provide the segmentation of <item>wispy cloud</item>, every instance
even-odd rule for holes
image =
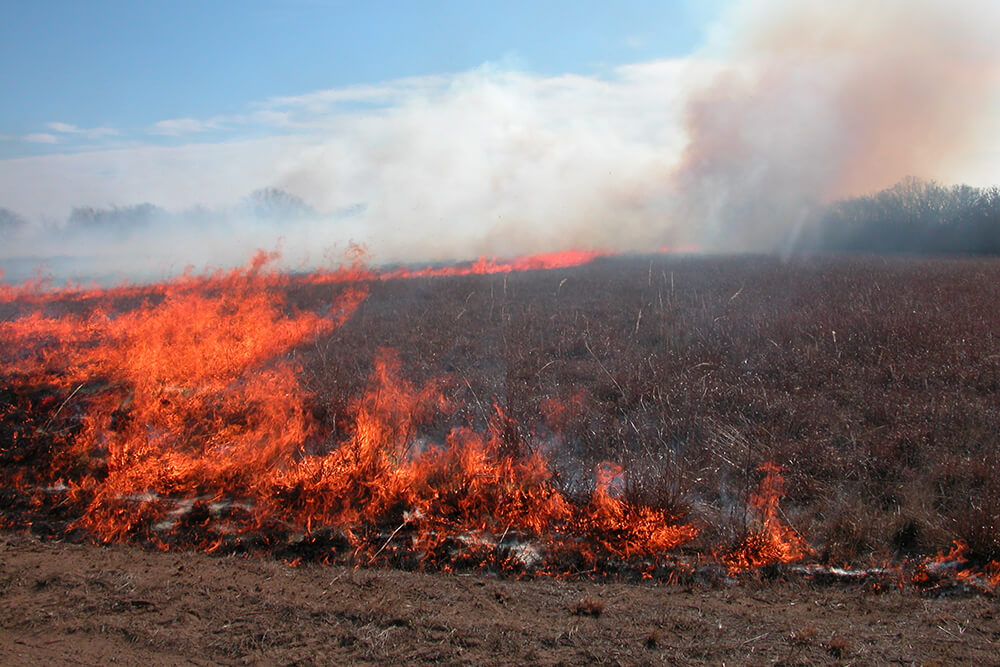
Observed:
[[[81,128],[75,125],[63,122],[54,121],[46,124],[49,130],[63,134],[80,135],[92,140],[110,136],[117,136],[119,133],[116,129],[108,127]]]
[[[320,114],[328,113],[337,109],[359,104],[370,105],[389,105],[397,103],[415,94],[446,87],[453,80],[455,76],[433,75],[432,76],[410,77],[372,85],[360,85],[315,91],[301,95],[274,97],[254,105],[263,110]]]
[[[434,76],[412,77],[371,85],[361,85],[315,91],[300,95],[275,97],[251,104],[245,113],[217,115],[207,119],[188,117],[161,120],[153,124],[147,131],[150,136],[177,137],[219,130],[228,130],[237,134],[241,131],[291,131],[304,132],[322,130],[350,115],[397,107],[418,98],[444,90],[454,81],[454,76]]]
[[[50,133],[35,133],[24,136],[23,138],[26,142],[42,144],[55,144],[59,142],[58,137]]]
[[[222,127],[224,123],[224,118],[218,117],[205,120],[187,117],[185,118],[169,119],[160,121],[153,124],[149,131],[150,134],[164,136],[177,136],[200,133]]]

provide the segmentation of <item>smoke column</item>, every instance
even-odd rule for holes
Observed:
[[[1000,11],[995,3],[889,0],[885,2],[773,0],[751,1],[736,3],[716,28],[708,54],[723,58],[720,72],[699,89],[691,91],[684,120],[689,141],[674,179],[677,224],[697,232],[703,247],[727,250],[776,249],[792,240],[815,203],[882,189],[908,176],[945,179],[981,141],[997,146],[998,80]]]

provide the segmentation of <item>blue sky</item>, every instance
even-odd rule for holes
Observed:
[[[49,0],[37,2],[6,0],[0,5],[0,92],[8,102],[0,106],[0,159],[76,148],[139,141],[157,143],[177,142],[176,136],[159,132],[156,123],[173,119],[203,119],[240,114],[271,98],[301,95],[313,91],[389,81],[409,77],[460,72],[489,63],[545,75],[601,73],[627,63],[682,56],[696,49],[716,8],[711,2],[479,2],[347,2],[312,0],[221,2]]]

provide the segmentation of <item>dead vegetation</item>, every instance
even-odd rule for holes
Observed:
[[[787,480],[781,515],[808,542],[821,562],[859,564],[918,558],[949,550],[956,539],[967,542],[970,557],[982,564],[1000,557],[1000,452],[997,426],[1000,422],[1000,264],[995,260],[816,258],[783,262],[773,258],[604,259],[579,268],[454,279],[417,279],[376,285],[354,319],[317,344],[315,363],[306,364],[309,384],[334,420],[349,413],[344,399],[358,391],[378,348],[388,346],[399,352],[404,376],[417,383],[446,373],[459,410],[436,423],[438,434],[454,422],[477,423],[495,402],[512,423],[508,438],[550,446],[566,490],[586,493],[592,469],[604,459],[622,462],[628,481],[625,494],[690,517],[701,528],[700,540],[709,547],[738,544],[753,527],[747,503],[763,476],[757,468],[770,461],[781,467]]]
[[[604,604],[599,600],[591,598],[585,598],[571,606],[570,613],[577,616],[583,616],[600,617],[604,610]]]
[[[380,348],[395,348],[402,377],[416,386],[438,381],[455,409],[430,413],[413,435],[419,443],[443,438],[455,425],[477,428],[493,419],[509,449],[546,452],[565,496],[583,502],[594,493],[594,469],[608,459],[621,463],[622,474],[612,480],[615,496],[685,519],[699,528],[698,538],[680,551],[724,553],[758,534],[770,515],[752,508],[769,463],[783,471],[784,495],[771,514],[806,540],[814,562],[873,569],[797,577],[794,570],[765,567],[732,587],[720,563],[681,578],[664,571],[644,586],[606,579],[496,576],[472,561],[445,575],[401,571],[421,567],[402,548],[408,519],[399,515],[374,543],[389,569],[311,563],[352,549],[341,534],[317,528],[306,535],[271,525],[211,555],[182,550],[219,537],[212,521],[239,519],[238,503],[195,501],[181,523],[189,539],[167,553],[120,546],[94,546],[87,533],[69,528],[80,513],[52,479],[45,493],[22,493],[32,466],[57,454],[57,438],[77,427],[81,404],[108,391],[104,385],[26,387],[9,374],[0,388],[0,628],[0,663],[9,664],[129,662],[151,664],[441,664],[560,663],[986,664],[994,660],[1000,631],[991,587],[955,584],[959,558],[985,567],[1000,556],[998,445],[1000,369],[1000,264],[994,260],[819,259],[784,263],[772,258],[603,259],[584,267],[521,274],[396,280],[370,284],[370,295],[345,324],[288,354],[300,366],[311,413],[327,439],[309,447],[336,445],[351,431],[353,400],[364,392]],[[292,306],[316,310],[330,301],[330,286],[292,283],[287,290]],[[91,303],[50,303],[50,310],[87,311]],[[908,571],[878,569],[887,561],[910,563]],[[150,528],[156,519],[135,515],[136,526]],[[6,303],[2,317],[16,317],[17,304]]]
[[[414,443],[442,441],[454,427],[498,429],[506,451],[546,453],[561,493],[582,503],[594,492],[594,470],[608,459],[622,464],[621,498],[691,522],[700,534],[686,549],[718,554],[745,543],[761,526],[750,502],[769,462],[781,468],[786,482],[777,517],[806,541],[819,563],[861,565],[917,560],[950,550],[955,539],[965,542],[967,559],[982,566],[1000,557],[1000,458],[998,443],[1000,368],[1000,265],[994,260],[812,259],[655,257],[603,259],[582,267],[497,275],[399,279],[369,283],[370,294],[345,323],[292,352],[322,438],[306,447],[334,448],[352,429],[357,397],[363,394],[381,348],[395,349],[400,376],[418,388],[432,382],[443,388],[453,409],[429,413],[409,435]],[[80,404],[108,389],[86,383],[59,393],[48,387],[25,388],[9,376],[0,392],[3,481],[0,498],[3,522],[41,534],[64,534],[73,507],[15,491],[33,462],[54,455],[52,434],[73,428]],[[343,547],[341,537],[317,531],[277,552],[282,557],[311,559]],[[331,302],[331,285],[290,282],[286,288],[291,307],[314,313]],[[184,519],[199,540],[213,538],[209,505],[202,503]],[[381,556],[397,552],[390,532],[402,525],[398,516],[377,538]],[[241,542],[237,550],[273,549],[274,538],[268,534]],[[153,520],[137,516],[135,535],[148,535]],[[83,310],[87,304],[53,302],[49,310]],[[6,317],[17,316],[15,303],[4,305]]]

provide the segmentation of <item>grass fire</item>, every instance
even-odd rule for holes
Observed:
[[[0,28],[0,166],[0,665],[71,664],[995,664],[1000,628],[1000,210],[1000,2],[736,0],[659,3],[341,3],[319,2],[187,3],[6,3]]]
[[[0,519],[7,574],[0,601],[28,614],[8,621],[10,628],[46,627],[95,661],[113,647],[137,659],[155,649],[179,655],[171,637],[189,636],[217,661],[242,658],[314,660],[320,643],[345,660],[417,656],[451,636],[461,640],[439,655],[506,653],[527,662],[558,633],[551,655],[581,657],[581,647],[607,644],[602,627],[622,623],[616,646],[633,661],[676,655],[684,661],[745,657],[747,642],[775,660],[865,658],[877,646],[942,655],[938,633],[952,640],[945,653],[957,659],[989,653],[969,624],[993,633],[992,599],[1000,585],[996,434],[998,266],[992,259],[776,258],[572,253],[381,271],[352,260],[340,267],[297,274],[275,269],[276,253],[260,253],[242,268],[119,287],[5,286],[0,303]],[[917,649],[880,638],[877,618],[903,618]],[[22,638],[9,655],[34,655],[46,648]],[[505,619],[495,627],[481,620],[491,609]],[[64,610],[38,618],[34,608]]]
[[[276,255],[261,252],[246,267],[144,286],[51,290],[9,287],[3,302],[3,525],[46,535],[223,553],[269,553],[291,562],[314,561],[437,571],[481,569],[511,576],[589,577],[680,582],[783,568],[784,576],[860,578],[933,587],[969,584],[991,592],[999,581],[992,443],[997,367],[991,344],[995,316],[973,306],[995,268],[988,261],[778,264],[773,260],[716,260],[664,255],[633,259],[575,252],[520,260],[380,273],[358,265],[294,276],[269,267]]]

